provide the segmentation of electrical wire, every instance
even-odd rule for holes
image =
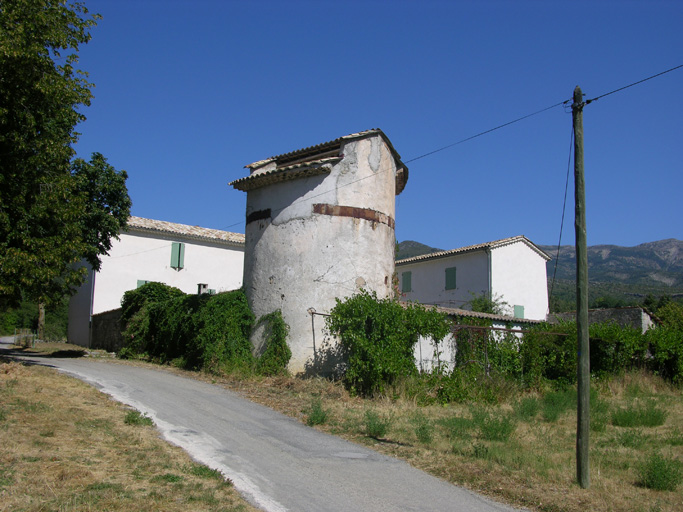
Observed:
[[[493,132],[521,121],[560,106],[566,107],[574,100],[570,99],[555,104],[494,127],[458,141],[405,161],[406,164],[413,162],[463,143]],[[619,88],[586,101],[586,105],[599,99],[624,90],[683,67],[683,64]],[[377,176],[375,174],[349,182],[337,188],[339,188],[351,185],[372,177]],[[326,191],[301,200],[300,202],[308,201],[329,193]],[[273,214],[279,213],[291,205],[283,205],[282,207],[270,209]],[[222,228],[226,229],[242,225],[242,220]],[[562,223],[563,225],[566,205],[566,195],[567,191],[565,188],[565,204],[563,207],[563,214]]]
[[[602,98],[642,83],[655,78],[663,75],[678,69],[683,68],[683,64],[682,64],[656,74],[649,77],[619,88],[586,101],[585,103],[586,105],[590,103],[598,100]]]
[[[406,161],[406,164],[455,146],[479,137],[523,120],[541,113],[564,104],[571,100],[568,100],[555,104],[540,110],[508,122],[466,138],[443,147],[429,152],[414,158]]]
[[[571,129],[568,161],[563,205],[560,230],[554,268],[549,297],[552,298],[555,283],[560,251],[565,216],[569,181],[572,153],[572,147],[574,140],[574,128],[572,124],[572,131]]]

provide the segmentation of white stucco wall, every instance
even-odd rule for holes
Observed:
[[[492,291],[494,297],[500,297],[503,301],[508,303],[511,309],[516,305],[524,306],[524,319],[545,320],[548,310],[546,260],[522,241],[492,249],[491,256]]]
[[[399,289],[403,291],[403,280],[405,272],[411,272],[411,291],[403,293],[403,300],[412,301],[446,307],[469,309],[468,303],[472,298],[472,293],[479,295],[488,292],[489,285],[488,264],[488,254],[482,250],[439,258],[398,265],[396,267],[399,280]],[[446,290],[446,268],[456,267],[456,290]]]
[[[319,350],[324,336],[322,317],[316,316],[313,322],[308,310],[313,307],[318,313],[327,313],[335,306],[335,298],[344,298],[363,288],[376,291],[379,297],[385,297],[391,292],[391,279],[394,269],[394,228],[384,223],[343,216],[313,213],[313,203],[370,209],[395,218],[395,199],[396,161],[380,135],[344,143],[343,151],[344,159],[333,165],[328,174],[277,183],[250,190],[247,199],[247,218],[251,213],[271,209],[271,218],[249,222],[246,227],[245,288],[250,305],[257,318],[279,309],[290,329],[289,342],[292,353],[289,368],[295,372],[303,371],[315,360],[314,351]],[[257,331],[252,336],[258,352],[261,341],[261,333]]]
[[[124,292],[137,288],[138,280],[161,282],[178,288],[187,293],[197,293],[199,282],[218,292],[241,288],[244,262],[244,248],[240,245],[216,241],[196,239],[170,233],[157,233],[132,230],[120,235],[120,240],[114,240],[109,255],[103,257],[100,272],[89,273],[89,278],[71,299],[69,310],[69,341],[87,347],[90,315],[119,308]],[[173,242],[185,243],[184,264],[182,269],[177,270],[171,267],[171,250]]]

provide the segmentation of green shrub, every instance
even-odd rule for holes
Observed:
[[[529,422],[535,418],[539,412],[541,408],[540,401],[535,397],[531,396],[522,398],[516,405],[515,410],[518,417],[519,418],[524,421]]]
[[[153,426],[154,424],[152,419],[148,415],[143,414],[136,410],[132,410],[127,413],[124,419],[125,424],[131,425],[142,426]]]
[[[489,411],[482,408],[472,408],[472,417],[474,425],[478,428],[481,436],[484,440],[493,441],[507,441],[516,430],[516,422],[508,415],[493,416]]]
[[[267,323],[265,338],[266,340],[265,349],[258,359],[256,369],[259,374],[269,376],[287,373],[287,366],[291,358],[292,353],[287,343],[287,339],[289,330],[289,326],[285,322],[279,309],[269,314],[263,316],[259,319],[259,323]]]
[[[125,292],[122,301],[121,325],[124,344],[124,348],[127,348],[129,353],[142,353],[149,352],[149,348],[153,342],[152,331],[150,331],[150,311],[155,305],[175,298],[186,296],[181,290],[161,283],[150,282],[136,289]]]
[[[675,491],[683,479],[683,464],[678,460],[665,457],[658,453],[654,453],[643,463],[639,467],[639,483],[645,487],[656,490],[667,491]]]
[[[649,401],[645,406],[632,404],[625,408],[613,412],[611,417],[613,425],[621,427],[655,427],[664,424],[667,415],[665,411],[657,407],[655,401]]]
[[[667,326],[661,326],[646,331],[645,339],[649,344],[650,349],[652,353],[651,367],[654,372],[678,384],[683,384],[683,331],[675,327]]]
[[[328,329],[339,337],[340,342],[347,365],[343,378],[345,385],[351,392],[366,396],[381,394],[399,378],[417,374],[414,358],[413,351],[419,335],[432,337],[438,344],[449,332],[449,324],[447,318],[433,310],[428,310],[419,305],[412,304],[405,308],[393,299],[378,299],[376,293],[362,290],[356,294],[342,301],[338,299],[336,304],[326,322]]]
[[[146,304],[153,303],[162,302],[176,297],[180,297],[185,295],[180,289],[157,282],[149,282],[136,289],[130,290],[124,293],[121,302],[121,322],[124,329],[130,319]]]
[[[254,316],[249,307],[244,290],[236,290],[211,296],[200,312],[198,322],[199,330],[188,352],[188,363],[208,371],[228,370],[238,368],[251,368],[254,362],[251,343],[249,339],[254,321]]]
[[[545,323],[536,325],[524,334],[520,349],[525,384],[535,387],[540,387],[544,381],[551,381],[561,385],[569,385],[576,382],[577,352],[576,322],[563,322],[559,324],[551,324]]]
[[[564,413],[568,410],[577,407],[577,390],[570,388],[557,391],[550,391],[543,396],[542,403],[542,415],[544,420],[550,422],[554,422]]]
[[[621,374],[626,370],[643,366],[647,355],[647,345],[640,331],[633,328],[620,326],[613,321],[603,323],[591,324],[589,328],[590,348],[590,362],[591,374],[598,376],[615,375]]]
[[[438,420],[438,424],[446,430],[446,434],[449,439],[464,438],[468,438],[473,427],[473,422],[471,419],[458,416],[453,416]]]
[[[384,438],[388,431],[391,423],[390,419],[381,417],[379,414],[371,410],[366,410],[365,415],[365,434],[369,437],[377,439]]]
[[[326,423],[328,416],[328,412],[323,408],[321,398],[316,398],[312,400],[310,408],[308,409],[306,423],[308,426],[312,426],[319,425]]]
[[[412,420],[416,437],[420,443],[427,445],[433,441],[434,433],[434,424],[423,414],[418,412]]]

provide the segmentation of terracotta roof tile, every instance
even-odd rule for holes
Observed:
[[[276,169],[263,172],[270,175],[275,171],[291,170],[294,164],[311,164],[323,159],[340,158],[344,156],[334,152],[341,148],[344,142],[376,135],[380,135],[389,148],[396,162],[397,167],[396,186],[396,195],[400,194],[405,187],[408,177],[408,169],[402,162],[398,153],[382,130],[376,128],[351,134],[323,143],[275,156],[246,165],[245,167],[250,169],[251,176],[233,181],[230,185],[240,190],[248,190],[242,187],[251,178],[255,178],[259,168],[275,162]],[[271,183],[259,182],[259,187]]]
[[[222,241],[237,245],[244,245],[245,241],[245,235],[243,234],[219,230],[162,221],[131,216],[128,221],[128,230],[131,231],[137,230],[170,233],[192,238]]]
[[[492,249],[519,242],[522,242],[529,246],[532,250],[548,261],[551,257],[523,235],[520,235],[494,241],[444,251],[440,251],[413,257],[399,260],[396,261],[396,265],[402,265],[422,261],[447,257],[453,255],[465,253],[485,249]]]

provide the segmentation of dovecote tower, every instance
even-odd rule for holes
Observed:
[[[229,184],[247,193],[245,244],[244,285],[249,303],[257,319],[279,309],[290,329],[288,342],[292,352],[289,370],[296,373],[315,367],[324,337],[324,320],[318,313],[326,314],[334,307],[336,298],[348,297],[362,288],[376,292],[379,298],[390,296],[394,271],[395,233],[395,198],[404,188],[408,178],[408,171],[386,135],[380,129],[373,129],[249,164],[250,175]],[[257,353],[263,348],[262,334],[258,330],[251,336]]]

